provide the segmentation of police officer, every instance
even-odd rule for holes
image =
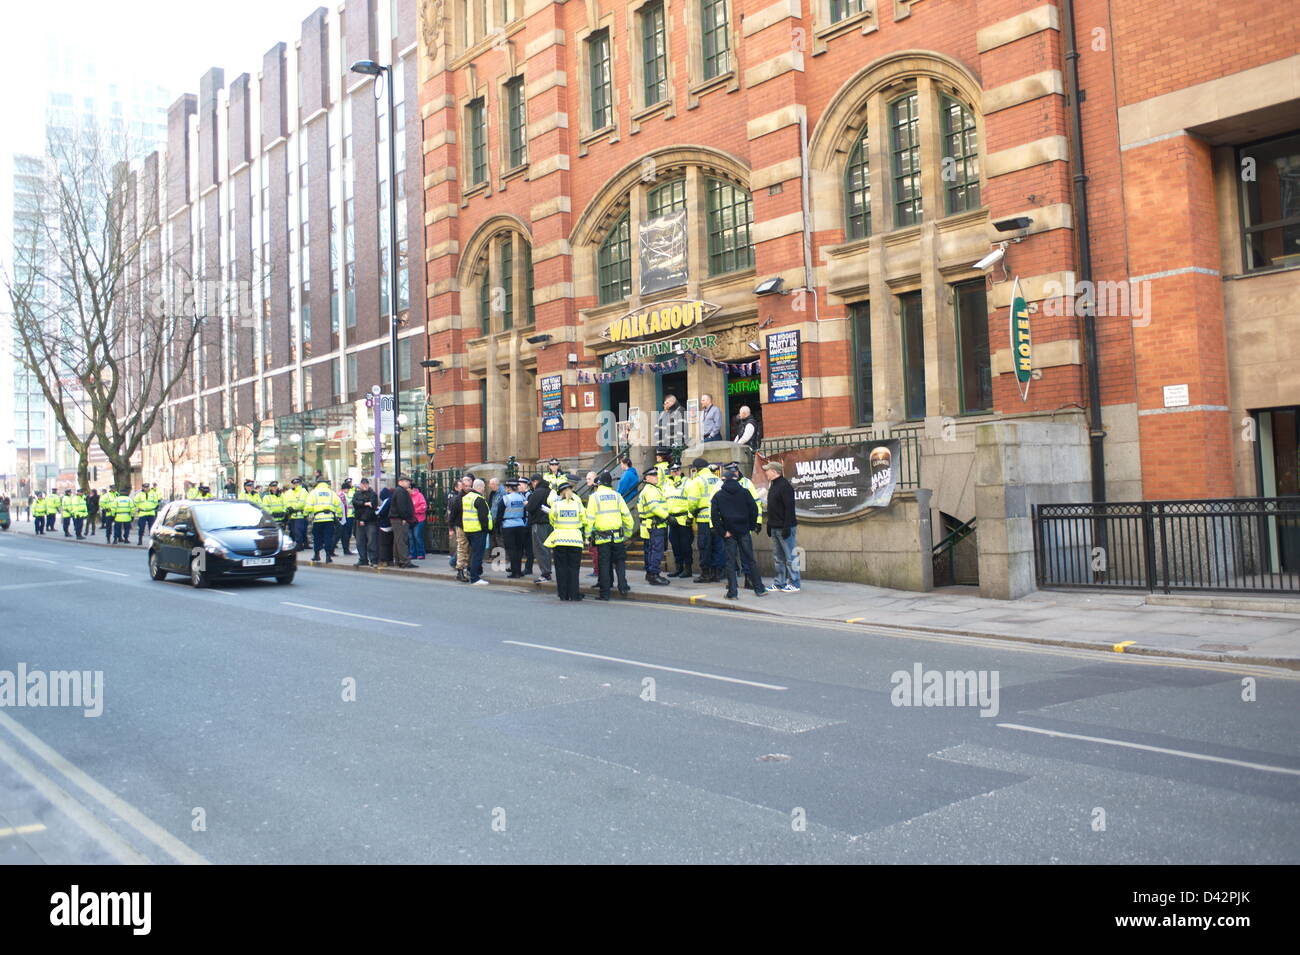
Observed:
[[[160,494],[147,483],[142,485],[141,490],[135,494],[135,511],[137,518],[137,545],[142,545],[144,537],[150,532],[160,503]]]
[[[723,561],[719,552],[722,548],[723,540],[720,535],[715,539],[710,520],[710,500],[720,486],[721,480],[717,473],[719,465],[711,464],[702,458],[696,458],[693,463],[695,473],[687,485],[686,495],[692,518],[695,525],[700,567],[700,573],[693,582],[700,583],[719,582],[722,578]]]
[[[119,542],[129,544],[130,528],[135,516],[135,507],[128,488],[123,488],[115,497],[113,507],[114,526],[112,543],[115,544]]]
[[[62,522],[62,529],[65,537],[71,537],[70,527],[72,520],[72,514],[73,506],[71,489],[65,489],[64,494],[58,500],[58,512]]]
[[[655,468],[647,471],[637,505],[640,522],[640,536],[645,542],[644,546],[646,577],[647,583],[654,585],[669,585],[669,581],[662,576],[661,569],[668,531],[669,509],[667,499],[659,486],[661,470]]]
[[[238,496],[238,500],[248,501],[261,506],[260,496],[255,492],[253,480],[244,480],[243,487]]]
[[[115,526],[114,519],[114,511],[117,494],[110,486],[104,490],[100,497],[100,519],[105,535],[106,543],[112,543],[113,530]]]
[[[283,528],[285,524],[287,505],[277,481],[272,480],[262,498],[261,504],[279,525]]]
[[[626,580],[626,538],[633,528],[633,519],[625,501],[612,487],[612,475],[606,470],[597,475],[595,489],[588,498],[587,517],[591,529],[590,534],[597,551],[599,600],[609,601],[613,575],[617,575],[617,586],[620,594],[626,596],[631,589]]]
[[[507,485],[507,490],[499,497],[493,521],[500,529],[509,567],[507,577],[514,580],[523,576],[522,565],[525,539],[527,534],[527,519],[525,513],[527,496],[523,489],[529,485],[523,478]]]
[[[312,525],[313,563],[319,563],[322,549],[325,553],[326,563],[333,563],[332,554],[335,528],[338,522],[342,520],[342,506],[340,500],[332,489],[329,480],[322,476],[317,484],[311,491],[303,508],[304,513],[310,516]]]
[[[307,545],[307,525],[305,509],[308,497],[308,492],[302,485],[302,477],[293,477],[290,488],[283,496],[285,500],[287,521],[291,534],[298,550],[305,550]]]
[[[558,490],[560,483],[567,481],[567,477],[561,468],[559,459],[554,457],[548,460],[546,473],[543,476],[545,481],[550,488],[558,494]]]
[[[669,510],[668,536],[672,551],[675,570],[669,577],[692,578],[693,533],[689,505],[685,492],[685,481],[680,464],[672,464],[669,469],[667,480],[661,483]]]
[[[35,532],[39,537],[44,534],[46,506],[45,496],[40,492],[34,492],[34,496],[31,499],[29,507],[31,517],[33,518]]]
[[[657,447],[655,453],[656,459],[654,469],[658,471],[660,476],[659,486],[663,489],[671,463],[671,450],[665,447]]]
[[[572,484],[566,479],[559,482],[555,492],[559,495],[549,503],[549,522],[552,529],[544,543],[545,547],[551,549],[558,598],[563,601],[579,601],[585,598],[579,591],[579,574],[584,546],[584,541],[590,530],[587,514],[580,499],[574,495]]]
[[[83,531],[88,513],[87,497],[78,489],[71,495],[71,513],[76,540],[83,540]]]

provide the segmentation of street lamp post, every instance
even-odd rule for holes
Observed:
[[[387,94],[388,116],[388,141],[389,163],[388,167],[389,193],[389,270],[388,295],[390,334],[390,365],[393,390],[394,421],[400,409],[400,392],[398,346],[397,287],[398,283],[396,157],[396,124],[392,66],[383,66],[372,60],[360,60],[351,65],[351,71],[365,75],[378,76],[384,75]],[[400,430],[395,426],[393,437],[393,481],[401,474],[401,453]]]

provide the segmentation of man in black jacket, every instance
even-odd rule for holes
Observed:
[[[460,502],[463,490],[463,479],[457,478],[447,496],[448,543],[449,557],[449,565],[453,570],[458,568],[458,538],[460,534],[460,517],[461,513]],[[458,570],[457,577],[458,581],[464,579],[463,573]]]
[[[370,486],[369,478],[362,478],[352,496],[351,506],[356,528],[355,536],[358,556],[357,566],[370,566],[378,564],[377,537],[377,515],[378,497]]]
[[[414,564],[409,560],[408,541],[408,531],[410,524],[415,522],[415,512],[413,500],[410,493],[410,477],[404,474],[398,477],[398,486],[394,491],[388,507],[389,518],[391,522],[393,538],[393,553],[395,566],[402,568],[413,568]]]
[[[730,599],[738,598],[736,565],[738,555],[747,580],[753,581],[755,595],[763,596],[766,592],[755,561],[750,531],[758,525],[758,508],[753,496],[739,482],[739,469],[729,465],[723,472],[723,483],[711,500],[711,520],[714,533],[723,532],[726,551],[727,591],[725,596]]]
[[[533,553],[540,573],[533,583],[549,582],[552,578],[552,551],[543,544],[551,532],[548,502],[552,489],[539,472],[530,477],[531,490],[524,508],[527,519],[533,546]]]
[[[783,474],[783,465],[776,461],[770,461],[762,466],[769,483],[767,502],[767,531],[773,542],[774,582],[773,589],[778,592],[799,593],[801,580],[797,557],[795,501],[793,487]]]

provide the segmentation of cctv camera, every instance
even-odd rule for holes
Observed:
[[[999,246],[975,263],[974,268],[984,271],[989,271],[1002,260],[1005,254],[1005,247]]]

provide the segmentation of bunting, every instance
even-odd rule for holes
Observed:
[[[725,362],[688,350],[680,356],[664,362],[630,362],[620,368],[619,372],[588,372],[580,369],[577,376],[580,383],[603,384],[626,380],[630,374],[666,374],[681,370],[685,362],[693,363],[700,361],[711,367],[725,370],[729,375],[745,377],[756,375],[760,372],[760,360],[739,364]]]

